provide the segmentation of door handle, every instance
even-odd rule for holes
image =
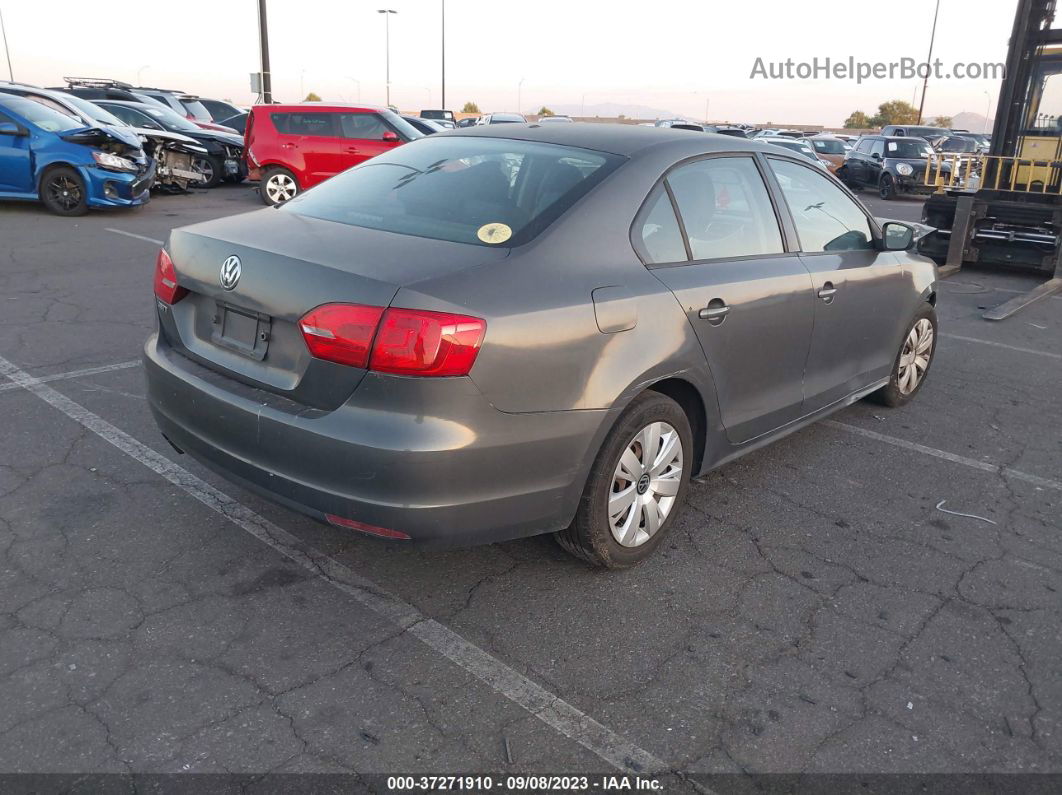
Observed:
[[[285,149],[293,149],[298,147],[295,143],[287,142],[280,145]]]
[[[711,325],[716,326],[720,325],[730,311],[730,307],[720,298],[715,298],[710,301],[706,307],[699,310],[698,317],[708,321]]]
[[[345,150],[346,153],[355,154],[357,154],[359,150],[355,147],[346,147]]]
[[[823,300],[826,304],[832,303],[837,292],[837,291],[832,282],[827,281],[819,290],[817,294],[819,298]]]

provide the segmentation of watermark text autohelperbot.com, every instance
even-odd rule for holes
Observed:
[[[756,58],[750,73],[750,79],[777,80],[853,80],[859,84],[868,80],[908,80],[929,78],[934,80],[963,79],[1003,79],[1005,75],[1005,64],[997,62],[957,62],[946,65],[940,58],[929,61],[920,61],[914,58],[905,57],[892,61],[875,62],[858,60],[853,56],[840,59],[825,57],[802,61],[789,58],[782,60],[766,60],[760,56]]]

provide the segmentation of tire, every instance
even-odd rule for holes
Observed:
[[[875,392],[870,397],[880,404],[893,408],[903,406],[912,400],[925,383],[934,358],[938,335],[938,324],[935,308],[926,302],[918,311],[908,326],[896,356],[888,384]],[[917,351],[923,348],[927,322],[930,336],[924,351],[924,367],[918,367],[919,356],[911,357],[911,350]],[[907,382],[906,377],[915,379],[913,385]],[[913,370],[915,376],[907,376]]]
[[[889,173],[884,173],[881,177],[879,184],[879,196],[884,200],[890,200],[895,198],[896,192],[893,178]]]
[[[83,180],[76,170],[67,166],[59,166],[47,170],[41,180],[39,191],[40,199],[52,213],[62,216],[79,216],[85,214],[88,209],[86,187]]]
[[[271,206],[282,204],[302,192],[297,179],[291,171],[280,167],[270,167],[264,170],[259,188],[260,197],[265,204]]]
[[[649,391],[637,397],[618,419],[608,435],[592,467],[573,524],[556,534],[557,542],[568,552],[592,565],[612,569],[629,568],[648,558],[661,543],[683,509],[689,485],[694,449],[689,420],[681,407],[674,401],[660,393]],[[657,450],[655,476],[641,464],[648,437]],[[631,499],[615,516],[615,524],[610,513],[610,501],[613,494],[628,494]],[[654,516],[659,525],[653,531]]]
[[[223,177],[224,164],[219,158],[213,157],[207,157],[203,158],[198,158],[193,161],[193,168],[199,171],[207,177],[206,181],[200,184],[199,187],[204,188],[214,188],[222,181]]]

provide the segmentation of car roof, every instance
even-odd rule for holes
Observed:
[[[266,110],[270,111],[293,112],[303,111],[332,112],[350,111],[363,112],[381,112],[389,109],[385,107],[359,104],[351,104],[324,102],[309,102],[305,103],[273,104],[257,104],[251,107],[253,111]]]
[[[614,123],[548,124],[528,123],[469,127],[441,132],[432,137],[450,136],[502,138],[555,144],[605,152],[628,157],[632,157],[650,148],[673,147],[677,153],[687,152],[691,155],[701,152],[726,152],[765,151],[759,141],[711,133],[693,136],[687,130]]]

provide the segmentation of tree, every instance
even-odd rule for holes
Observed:
[[[470,113],[477,114],[481,113],[481,112],[477,104],[473,102],[466,102],[463,107],[461,112],[466,113]]]
[[[542,106],[539,110],[536,115],[541,117],[546,116],[554,116],[555,114],[552,110],[545,106]]]
[[[938,116],[930,123],[934,126],[945,128],[950,128],[954,122],[951,116]]]
[[[303,101],[306,102],[318,102],[322,101],[320,96],[315,93],[311,91],[307,95]]]
[[[843,126],[848,129],[865,129],[873,126],[870,117],[865,113],[861,111],[854,111],[845,121]]]
[[[892,100],[879,105],[877,116],[870,120],[873,126],[883,126],[897,124],[915,124],[918,120],[918,109],[903,100]]]

